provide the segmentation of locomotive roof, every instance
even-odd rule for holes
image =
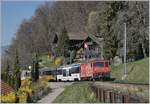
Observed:
[[[88,60],[82,63],[93,62],[97,61],[102,62],[109,62],[109,60],[105,60],[95,59],[92,59]]]

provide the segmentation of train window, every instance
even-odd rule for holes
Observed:
[[[104,67],[104,62],[94,62],[93,65],[95,67]]]
[[[66,70],[63,70],[63,76],[66,76]]]
[[[80,67],[74,67],[70,69],[70,72],[73,73],[79,73],[80,71]]]
[[[51,75],[53,73],[50,71],[45,71],[44,70],[43,75]]]
[[[61,75],[62,74],[62,70],[57,70],[57,75]]]

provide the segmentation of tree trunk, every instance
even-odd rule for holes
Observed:
[[[144,47],[144,43],[142,43],[142,49],[144,56],[145,59],[147,57],[146,52]]]

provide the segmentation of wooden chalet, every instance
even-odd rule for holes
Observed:
[[[102,53],[102,47],[103,49],[102,45],[103,45],[102,39],[97,36],[91,35],[84,32],[79,32],[77,33],[73,32],[69,32],[68,35],[70,41],[69,42],[70,46],[69,50],[72,51],[74,50],[78,52],[77,53],[76,56],[75,61],[84,60],[86,58],[93,58],[93,57],[97,58],[101,58],[101,59],[103,58]],[[57,46],[58,42],[58,34],[55,34],[53,40],[53,46],[52,44],[53,48],[52,46],[53,53],[55,53],[54,50]],[[85,45],[85,43],[88,47],[86,50]]]

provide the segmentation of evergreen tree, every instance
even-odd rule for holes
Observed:
[[[21,70],[19,60],[18,51],[16,50],[15,58],[14,63],[14,86],[15,90],[18,90],[20,88],[21,84],[21,77],[20,68]]]
[[[9,69],[10,67],[8,61],[7,62],[6,67],[3,73],[2,74],[2,78],[7,84],[9,81]]]
[[[97,18],[99,20],[97,24],[97,28],[94,29],[97,29],[97,34],[101,35],[100,36],[100,37],[104,38],[104,58],[107,59],[114,58],[117,53],[118,45],[118,40],[119,42],[117,35],[114,31],[115,27],[112,25],[115,24],[117,13],[119,11],[122,9],[123,9],[124,5],[123,7],[123,2],[107,2],[109,3],[105,3],[105,5],[103,9],[104,10],[97,11],[99,12],[94,12],[94,15],[92,16],[98,16],[94,18]]]
[[[37,53],[35,53],[33,59],[33,63],[31,73],[32,81],[37,81],[39,78],[39,61],[40,61],[38,57]]]
[[[144,54],[142,50],[142,44],[139,44],[138,47],[136,59],[137,60],[144,58]]]
[[[62,31],[62,32],[59,37],[58,42],[58,46],[56,50],[57,56],[61,56],[68,57],[69,55],[69,50],[68,52],[69,48],[69,39],[66,28],[65,27]]]

